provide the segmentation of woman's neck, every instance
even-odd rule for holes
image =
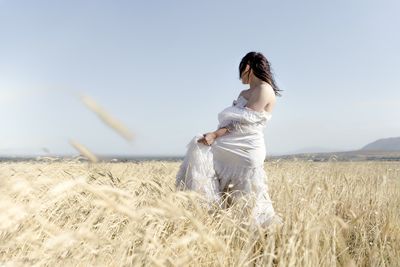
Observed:
[[[253,88],[264,86],[268,84],[268,83],[258,78],[253,77],[256,78],[250,82],[250,91]]]

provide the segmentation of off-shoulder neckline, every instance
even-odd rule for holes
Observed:
[[[257,111],[248,107],[244,106],[244,108],[250,111],[257,113],[265,114],[269,114],[272,115],[272,113],[264,110],[265,111],[259,112],[261,111]],[[240,95],[239,98],[241,97],[247,102],[248,102],[248,98],[247,100],[244,96]]]

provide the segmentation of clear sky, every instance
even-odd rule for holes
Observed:
[[[0,0],[0,154],[45,154],[43,147],[54,154],[77,154],[68,140],[76,140],[98,154],[147,155],[184,155],[187,144],[194,135],[215,130],[218,124],[217,114],[236,99],[241,90],[248,88],[238,79],[238,66],[242,57],[249,51],[262,52],[270,61],[277,83],[283,91],[265,131],[266,152],[271,155],[295,151],[307,147],[318,147],[339,150],[357,149],[368,143],[380,138],[400,136],[400,34],[399,1],[208,1],[101,1],[97,0],[41,1]],[[135,135],[133,142],[128,142],[106,126],[76,98],[76,93],[84,93],[90,96],[112,115],[124,123]]]

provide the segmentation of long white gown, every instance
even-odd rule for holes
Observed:
[[[229,130],[226,134],[217,138],[210,147],[196,141],[203,136],[198,133],[187,145],[187,151],[176,177],[176,186],[178,190],[195,190],[204,196],[210,204],[215,203],[222,207],[223,200],[222,196],[224,192],[230,192],[233,201],[251,196],[250,216],[256,224],[267,226],[274,222],[280,221],[280,218],[276,215],[268,193],[266,181],[267,176],[264,170],[264,162],[266,153],[263,130],[266,126],[267,121],[271,119],[272,114],[253,110],[245,106],[247,101],[243,96],[239,96],[233,103],[218,114],[219,128],[227,126]]]

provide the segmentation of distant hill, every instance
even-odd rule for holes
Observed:
[[[392,138],[387,138],[379,139],[375,141],[364,146],[361,150],[366,151],[400,151],[400,137],[390,137]]]
[[[380,139],[366,145],[358,150],[347,151],[325,152],[312,152],[292,153],[284,155],[267,156],[266,160],[286,159],[291,160],[296,159],[300,160],[317,161],[326,161],[330,160],[339,161],[362,161],[366,160],[391,161],[400,161],[400,137],[393,137],[391,138],[386,138]]]
[[[356,150],[351,151],[343,151],[324,153],[305,153],[284,155],[274,156],[267,156],[266,161],[282,159],[289,160],[295,160],[322,161],[376,161],[400,161],[400,151],[392,151]]]

